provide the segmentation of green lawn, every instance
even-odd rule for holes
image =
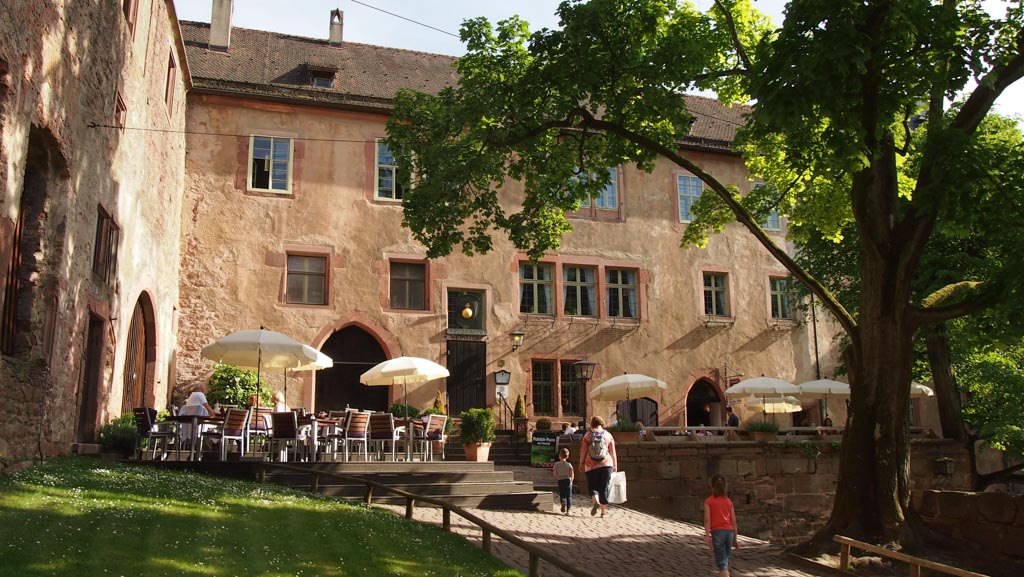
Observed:
[[[68,456],[0,480],[0,576],[240,576],[250,577],[295,576],[487,576],[510,577],[520,575],[457,536],[425,524],[409,522],[389,512],[349,504],[277,487],[105,462]]]

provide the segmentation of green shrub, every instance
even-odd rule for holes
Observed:
[[[258,383],[256,372],[239,368],[233,365],[225,364],[218,364],[208,383],[207,400],[212,405],[216,404],[235,405],[242,407],[248,406],[250,396],[260,391],[260,406],[270,406],[273,392],[261,378]]]
[[[521,394],[517,396],[517,398],[514,409],[514,418],[527,418],[527,415],[523,398],[523,397]]]
[[[134,452],[137,435],[137,429],[133,413],[128,413],[117,418],[102,426],[100,430],[100,439],[101,445],[105,451],[119,453],[125,455],[129,455]]]
[[[632,419],[627,415],[623,415],[616,424],[608,426],[606,429],[612,432],[637,432],[641,430],[640,423],[632,421]]]
[[[400,402],[395,402],[390,406],[389,411],[391,413],[396,417],[405,417],[407,414],[409,418],[419,417],[422,414],[419,409],[411,405],[407,405]],[[407,409],[408,413],[405,413]]]
[[[443,395],[439,389],[435,398],[434,403],[432,408],[435,410],[440,411],[439,413],[433,413],[436,414],[445,414],[444,412],[445,408]]]
[[[745,430],[752,432],[764,432],[777,433],[779,430],[779,424],[773,421],[761,420],[749,420],[744,425]]]
[[[490,443],[494,442],[496,438],[495,429],[495,421],[493,412],[489,409],[477,408],[479,409],[470,409],[461,413],[460,418],[461,418],[460,441],[463,445],[482,443]]]
[[[536,423],[536,430],[547,431],[551,430],[552,424],[551,420],[547,418],[539,418]]]

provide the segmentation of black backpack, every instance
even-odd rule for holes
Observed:
[[[607,444],[604,437],[604,431],[596,432],[592,431],[588,454],[591,460],[596,462],[604,460],[608,454]]]

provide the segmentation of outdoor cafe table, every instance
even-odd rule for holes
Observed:
[[[413,448],[412,449],[417,429],[424,430],[424,423],[421,417],[400,418],[396,416],[394,420],[397,427],[400,426],[405,433],[406,441],[406,461],[412,461]]]
[[[337,418],[316,417],[311,415],[297,417],[297,423],[299,428],[307,426],[311,428],[309,436],[309,440],[311,453],[310,461],[316,461],[318,453],[318,430],[320,426],[338,426],[341,420]]]
[[[200,459],[202,453],[201,448],[197,450],[199,435],[199,426],[207,424],[223,424],[223,416],[179,415],[173,415],[165,418],[165,421],[191,424],[191,435],[189,449],[189,460],[192,461]]]

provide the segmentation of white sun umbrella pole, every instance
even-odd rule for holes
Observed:
[[[316,360],[300,366],[290,368],[293,372],[300,371],[316,371],[333,367],[333,359],[320,351],[311,347],[306,346],[310,353],[315,354]],[[288,367],[285,370],[285,376],[284,391],[287,398],[287,375]]]
[[[261,393],[260,377],[262,368],[280,368],[285,369],[297,367],[318,361],[317,350],[303,344],[288,336],[278,332],[267,330],[261,327],[257,330],[243,330],[234,332],[203,347],[201,356],[219,362],[257,371],[257,395]]]
[[[423,383],[442,378],[448,377],[451,373],[444,367],[426,359],[415,357],[399,357],[381,362],[360,376],[360,383],[370,386],[378,386],[403,385],[403,395],[407,412],[408,409],[407,385]],[[406,420],[409,414],[405,414]]]
[[[819,379],[810,381],[798,385],[801,394],[814,395],[819,395],[824,397],[825,401],[825,418],[828,418],[828,399],[829,395],[850,396],[850,388],[849,384],[829,379]]]

